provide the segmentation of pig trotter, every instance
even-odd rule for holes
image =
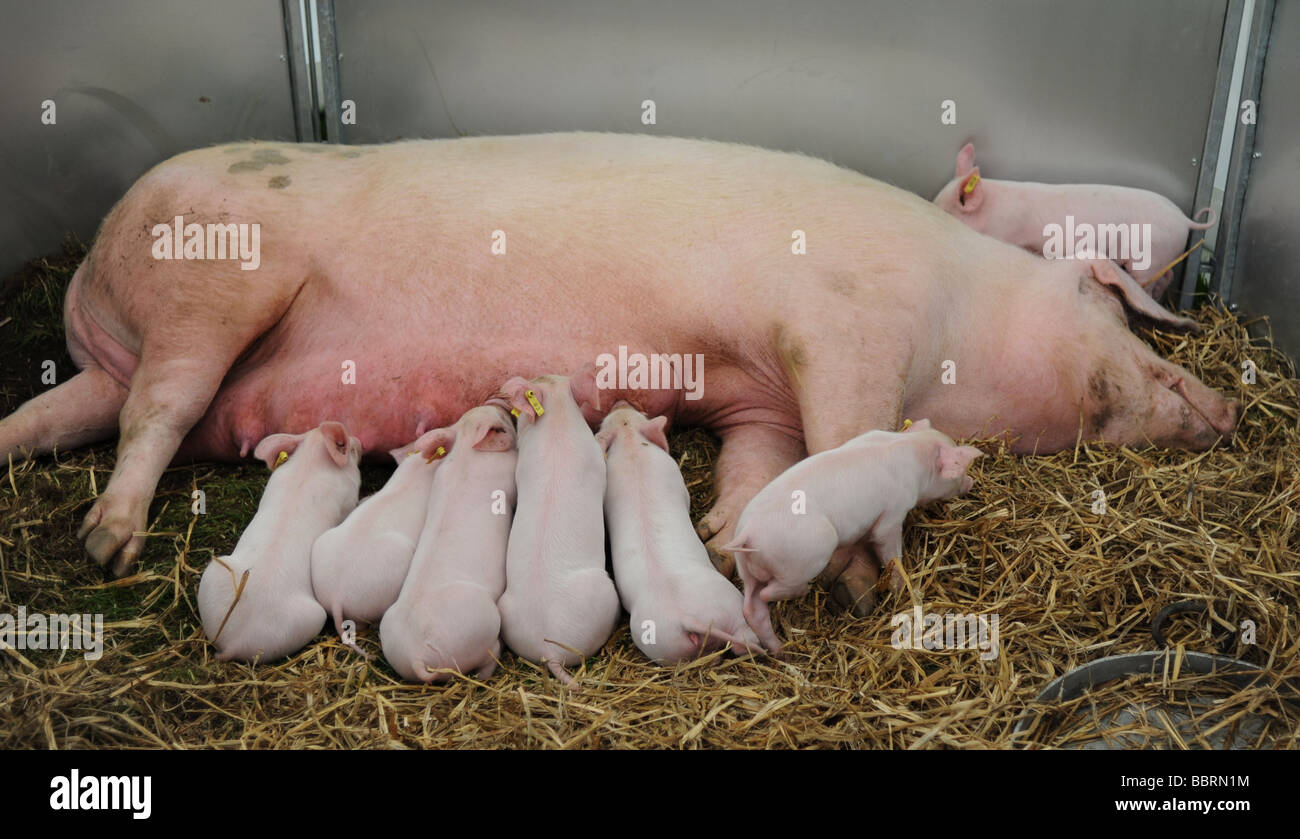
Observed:
[[[831,600],[855,617],[866,617],[874,611],[878,602],[877,586],[879,574],[877,564],[862,542],[837,549],[826,569],[818,578],[818,583],[824,587],[828,587]]]

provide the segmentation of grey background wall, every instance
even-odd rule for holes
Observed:
[[[1274,339],[1295,357],[1300,356],[1300,3],[1283,1],[1276,7],[1260,96],[1255,148],[1260,157],[1253,161],[1242,218],[1235,283],[1239,308],[1246,313],[1271,315]]]
[[[69,231],[88,243],[103,216],[139,176],[160,161],[185,150],[239,138],[295,139],[287,65],[280,58],[286,51],[280,3],[269,0],[225,0],[219,3],[179,3],[166,0],[121,0],[111,3],[47,0],[37,3],[8,0],[0,6],[0,110],[6,117],[0,143],[0,278],[21,267],[26,260],[55,251]],[[55,102],[57,123],[42,124],[42,101]]]
[[[585,129],[707,137],[812,153],[931,197],[952,175],[955,154],[965,139],[974,138],[983,170],[992,177],[1110,182],[1157,190],[1189,210],[1209,112],[1227,0],[1107,0],[1085,3],[1016,0],[986,4],[945,0],[825,0],[796,3],[761,0],[714,3],[668,0],[653,3],[563,2],[432,3],[413,0],[358,3],[339,0],[337,10],[342,96],[357,102],[358,125],[345,127],[349,142],[376,142],[399,138]],[[947,98],[957,102],[957,125],[940,125],[940,103]],[[657,125],[642,126],[639,109],[644,98],[657,102]]]
[[[1014,179],[1111,182],[1157,190],[1190,212],[1207,127],[1227,0],[962,1],[810,0],[798,4],[771,0],[616,2],[608,0],[453,2],[336,0],[341,95],[356,105],[357,124],[344,127],[345,142],[577,129],[643,132],[734,140],[821,156],[930,197],[951,176],[955,151],[970,138],[986,175]],[[0,0],[0,107],[8,117],[0,144],[0,277],[56,247],[69,230],[88,242],[104,213],[148,167],[182,150],[239,138],[293,139],[295,127],[280,0],[228,0],[219,4],[134,0],[106,3]],[[1300,111],[1292,103],[1300,72],[1300,8],[1282,1],[1277,13],[1261,101],[1258,160],[1243,220],[1238,291],[1245,311],[1294,312],[1300,245],[1292,220],[1300,216]],[[1300,352],[1300,319],[1293,312],[1278,337]],[[56,101],[58,125],[42,125],[40,102]],[[957,125],[940,123],[942,101],[956,102]],[[656,125],[640,121],[645,98],[656,101]]]

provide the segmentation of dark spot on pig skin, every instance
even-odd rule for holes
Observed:
[[[1120,390],[1105,375],[1102,371],[1094,371],[1089,375],[1088,384],[1088,391],[1095,408],[1089,419],[1093,431],[1101,431],[1114,415],[1115,411],[1115,402]]]
[[[850,272],[840,271],[832,271],[824,275],[824,284],[827,289],[840,296],[849,299],[853,299],[858,286],[856,275]]]
[[[277,175],[268,180],[268,187],[272,189],[283,189],[290,185],[291,181],[290,177],[286,175]]]
[[[285,157],[278,149],[259,149],[254,151],[250,160],[240,161],[230,166],[227,171],[231,174],[248,171],[260,171],[268,165],[282,165],[290,162],[289,158]]]

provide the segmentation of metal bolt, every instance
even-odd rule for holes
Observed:
[[[1198,158],[1192,158],[1191,161],[1191,165],[1193,166],[1197,166],[1198,164]]]
[[[282,54],[280,56],[279,54],[279,59],[282,63],[286,61],[286,55]]]
[[[1229,304],[1229,310],[1234,312],[1238,310],[1238,305],[1235,301]]]
[[[1252,159],[1258,159],[1262,156],[1260,152],[1253,152],[1252,155]]]

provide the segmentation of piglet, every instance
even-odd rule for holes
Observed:
[[[205,568],[198,590],[198,606],[205,633],[219,652],[218,659],[271,660],[288,655],[304,647],[323,627],[327,615],[314,596],[311,577],[311,548],[317,537],[343,520],[356,507],[360,485],[361,443],[338,422],[327,422],[304,434],[272,434],[261,441],[253,452],[273,470],[255,515],[229,556],[216,558]]]
[[[505,591],[499,601],[503,639],[516,654],[545,664],[560,681],[571,686],[574,681],[564,668],[598,651],[612,634],[620,613],[619,595],[606,571],[602,506],[607,478],[603,454],[583,416],[583,405],[600,410],[592,372],[573,377],[546,376],[530,381],[515,376],[505,384],[500,394],[518,414],[518,461],[516,473],[519,500],[509,538]]]
[[[424,434],[412,443],[390,452],[399,465],[381,490],[365,499],[342,523],[318,537],[312,549],[311,567],[312,583],[317,600],[333,618],[336,630],[345,638],[344,643],[369,659],[369,655],[348,639],[343,631],[344,619],[367,624],[376,623],[397,599],[425,522],[434,476],[446,452],[446,436],[441,429]]]
[[[509,414],[500,406],[485,405],[467,411],[454,426],[433,430],[429,445],[449,450],[438,470],[428,502],[426,518],[409,569],[396,601],[383,615],[380,632],[385,659],[407,680],[427,682],[448,680],[456,673],[474,672],[477,678],[487,678],[494,672],[501,652],[500,633],[501,621],[496,602],[506,588],[506,553],[515,501],[516,433]]]
[[[630,613],[632,637],[640,650],[657,663],[676,663],[730,645],[736,652],[761,652],[762,644],[746,624],[741,593],[715,569],[691,522],[689,493],[677,464],[670,455],[664,431],[667,420],[662,415],[652,420],[626,403],[618,403],[604,420],[596,438],[606,452],[607,484],[604,503],[616,586],[625,609]]]
[[[956,445],[946,434],[932,428],[928,420],[920,420],[903,432],[869,431],[834,449],[818,453],[790,467],[760,491],[744,509],[738,522],[736,539],[725,548],[736,552],[738,570],[745,588],[745,618],[769,650],[776,653],[782,646],[773,629],[767,603],[802,595],[838,549],[869,540],[882,564],[891,568],[895,592],[901,587],[902,525],[907,514],[916,505],[965,493],[974,483],[964,472],[981,453],[977,448]]]
[[[1157,300],[1172,280],[1172,272],[1165,269],[1185,250],[1189,231],[1208,229],[1217,222],[1212,208],[1200,211],[1210,213],[1208,222],[1198,223],[1185,217],[1173,202],[1154,192],[1127,187],[1087,184],[1050,184],[981,179],[979,167],[974,165],[974,147],[968,142],[957,155],[954,178],[935,197],[934,203],[976,231],[1042,255],[1048,238],[1045,228],[1052,224],[1061,226],[1064,239],[1068,215],[1073,217],[1073,228],[1087,223],[1096,234],[1094,257],[1116,260]],[[1139,261],[1130,244],[1130,255],[1109,252],[1110,225],[1150,224],[1150,238]],[[1071,256],[1074,252],[1074,242],[1063,243]]]

